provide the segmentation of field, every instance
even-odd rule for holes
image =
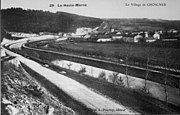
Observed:
[[[149,57],[149,64],[159,66],[165,66],[166,63],[168,68],[169,67],[176,69],[180,69],[180,59],[179,61],[180,53],[180,49],[178,48],[164,47],[158,47],[148,46],[144,44],[123,43],[101,43],[81,42],[75,42],[63,41],[65,42],[60,41],[60,42],[51,41],[49,42],[40,42],[36,45],[31,44],[40,48],[45,48],[52,49],[57,51],[65,52],[82,55],[89,56],[91,56],[99,58],[109,59],[113,61],[124,63],[126,62],[126,56],[128,64],[132,64],[133,65],[137,64],[146,66],[147,60]]]
[[[98,31],[102,32],[106,32],[109,31],[110,28],[113,28],[120,31],[125,31],[129,32],[136,31],[146,31],[151,32],[149,31],[153,32],[159,30],[165,30],[175,28],[179,30],[180,26],[180,22],[178,21],[170,21],[158,19],[139,19],[133,18],[135,19],[131,18],[133,19],[127,18],[122,19],[124,18],[120,19],[104,19],[103,22],[98,30]]]

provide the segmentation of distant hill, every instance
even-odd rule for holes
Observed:
[[[12,8],[8,9],[2,9],[1,12],[2,27],[1,28],[9,31],[30,32],[44,32],[42,31],[51,32],[73,32],[77,29],[75,28],[84,27],[89,27],[93,28],[99,26],[102,22],[102,20],[97,18],[87,17],[73,14],[62,12],[53,13],[45,11],[39,10],[24,10],[21,8]]]
[[[113,28],[117,30],[126,31],[130,32],[133,31],[153,31],[162,30],[175,29],[180,30],[180,20],[174,20],[176,21],[170,20],[154,19],[149,19],[145,18],[141,19],[137,19],[133,18],[135,19],[123,18],[125,19],[103,19],[104,21],[101,25],[99,29],[100,32],[101,30],[101,32],[109,30],[111,28]]]
[[[24,10],[21,8],[11,8],[9,9],[2,9],[1,12],[1,30],[4,29],[9,31],[24,32],[36,32],[34,33],[45,32],[75,32],[77,28],[82,27],[88,27],[92,28],[99,27],[99,32],[105,32],[109,31],[110,28],[113,28],[117,30],[130,32],[133,31],[151,31],[162,30],[175,29],[180,30],[180,20],[174,21],[158,19],[149,19],[145,18],[141,19],[131,19],[127,18],[121,19],[102,19],[90,17],[81,16],[79,15],[62,12],[52,13],[47,11],[37,10]]]

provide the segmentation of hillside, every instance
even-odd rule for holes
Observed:
[[[24,10],[21,8],[13,8],[9,9],[5,9],[1,10],[2,22],[2,28],[9,31],[24,32],[40,32],[44,31],[49,32],[73,32],[79,27],[89,27],[93,28],[99,26],[102,22],[102,20],[97,18],[86,17],[78,15],[62,12],[53,13],[45,11],[39,10]]]
[[[37,33],[42,32],[56,32],[54,33],[63,32],[75,32],[77,28],[82,27],[88,27],[92,28],[99,27],[98,31],[101,32],[105,32],[109,31],[110,28],[114,28],[115,30],[122,31],[130,32],[135,31],[146,31],[153,32],[159,30],[166,30],[173,29],[180,30],[180,20],[171,20],[153,19],[141,18],[143,19],[135,18],[129,18],[109,19],[104,19],[89,17],[72,14],[64,12],[59,12],[53,13],[48,11],[36,10],[25,10],[21,8],[11,8],[9,9],[2,9],[1,12],[1,19],[2,27],[0,28],[7,30],[7,31],[26,32],[33,32]]]
[[[151,31],[151,32],[159,30],[166,30],[164,31],[171,29],[175,29],[180,30],[180,21],[178,20],[170,20],[154,19],[149,19],[145,18],[141,19],[136,18],[132,19],[134,18],[124,18],[120,19],[103,19],[104,21],[101,25],[99,29],[99,31],[104,32],[104,31],[108,31],[111,28],[113,28],[117,30],[130,32],[135,31]]]

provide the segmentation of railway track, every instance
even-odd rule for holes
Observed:
[[[41,55],[49,55],[62,59],[71,61],[88,65],[105,69],[121,73],[125,74],[126,65],[128,68],[128,75],[135,77],[142,78],[140,79],[145,79],[145,74],[146,76],[147,69],[145,68],[129,65],[122,64],[109,61],[105,60],[98,59],[94,58],[81,56],[70,54],[59,52],[42,49],[39,49],[27,46],[28,45],[23,44],[22,46],[22,50],[24,50],[27,52],[33,52],[33,51],[37,52]],[[148,80],[159,83],[164,84],[165,75],[167,74],[167,84],[170,86],[178,88],[180,87],[180,77],[179,72],[169,71],[166,72],[168,73],[164,73],[164,69],[159,68],[153,69],[155,68],[147,70],[149,71],[149,73]],[[31,57],[30,55],[29,57]]]

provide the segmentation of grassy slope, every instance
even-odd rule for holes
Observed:
[[[82,104],[77,101],[73,99],[69,96],[66,94],[56,86],[49,81],[47,79],[35,72],[24,64],[22,62],[21,64],[26,71],[38,81],[46,88],[55,96],[62,102],[67,106],[71,107],[77,114],[82,115],[96,115],[96,114]]]
[[[53,96],[32,77],[25,73],[20,67],[16,67],[16,66],[10,63],[4,62],[3,64],[2,62],[1,85],[1,91],[2,97],[0,98],[4,98],[9,101],[13,103],[12,106],[19,110],[20,113],[29,114],[30,114],[30,112],[34,114],[42,115],[46,113],[46,107],[49,106],[53,107],[54,109],[54,115],[65,114],[73,115],[74,111],[66,106],[56,98]],[[6,109],[4,108],[6,108],[8,104],[6,104],[0,103],[2,104],[2,108],[1,114],[4,115],[9,115]]]

